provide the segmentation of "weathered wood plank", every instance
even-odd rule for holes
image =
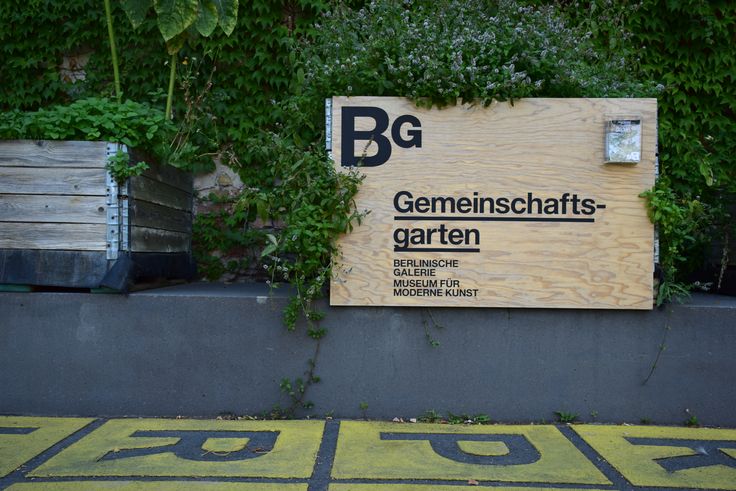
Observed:
[[[48,195],[0,195],[0,222],[63,223],[79,223],[102,224],[106,223],[106,200],[104,196],[70,196]]]
[[[131,252],[188,252],[190,249],[190,234],[155,229],[143,227],[131,226],[130,233]]]
[[[359,169],[366,177],[357,196],[357,208],[372,210],[359,227],[340,239],[341,257],[331,288],[332,305],[397,305],[418,306],[652,309],[653,227],[648,219],[644,200],[638,196],[654,184],[657,109],[655,99],[521,99],[513,105],[497,102],[488,107],[463,105],[444,109],[419,109],[407,99],[370,97],[349,98],[337,97],[333,99],[332,139],[334,159],[339,170],[343,153],[360,156],[369,139],[342,142],[343,108],[351,106],[378,107],[387,113],[389,126],[401,116],[412,115],[421,125],[401,124],[401,139],[409,139],[408,129],[421,132],[421,146],[399,146],[389,127],[384,133],[385,140],[375,138],[368,147],[367,156],[375,155],[379,141],[392,146],[390,156],[383,164]],[[604,133],[607,120],[625,117],[641,120],[641,162],[627,165],[606,164],[604,160]],[[520,203],[521,211],[472,208],[473,198]],[[377,123],[370,117],[355,118],[357,131],[373,131]],[[459,208],[431,210],[428,205],[434,197],[440,205],[452,200]],[[572,197],[580,208],[583,199],[589,200],[587,211],[573,210]],[[542,211],[542,200],[558,204]],[[346,120],[346,132],[352,129],[351,121]]]
[[[192,185],[193,181],[192,174],[181,170],[172,166],[154,162],[151,157],[133,148],[130,152],[131,162],[136,163],[140,161],[144,161],[149,164],[149,169],[145,170],[142,175],[152,180],[166,184],[186,192],[192,195],[193,189]]]
[[[39,167],[67,167],[104,168],[107,162],[106,151],[106,142],[30,140],[11,140],[7,141],[0,141],[0,166]]]
[[[0,194],[43,194],[104,196],[106,192],[105,170],[93,168],[87,169],[80,168],[22,167],[0,167]]]
[[[131,199],[129,202],[129,221],[132,226],[136,226],[180,232],[185,233],[191,233],[192,229],[192,216],[190,212],[167,207],[145,201]]]
[[[168,165],[158,164],[153,164],[142,174],[145,176],[156,181],[163,183],[181,190],[192,195],[193,176],[190,174]]]
[[[7,249],[43,249],[66,250],[106,251],[106,228],[104,224],[73,224],[0,222],[0,248]]]
[[[134,199],[145,201],[181,210],[191,211],[192,207],[192,195],[189,193],[163,183],[158,182],[145,176],[130,177],[129,184],[129,196]]]

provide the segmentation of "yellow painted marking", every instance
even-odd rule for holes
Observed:
[[[63,451],[28,475],[35,477],[64,476],[117,476],[246,477],[288,478],[307,478],[311,476],[325,423],[317,421],[218,421],[139,419],[123,419],[109,421],[86,437]],[[177,438],[131,437],[138,431],[158,431],[280,431],[273,450],[256,458],[230,461],[200,461],[181,458],[168,451],[156,454],[107,460],[99,460],[111,451],[155,447],[178,441]]]
[[[32,432],[25,434],[3,434],[0,430],[0,477],[7,475],[24,463],[93,421],[89,418],[47,418],[25,417],[6,417],[0,416],[0,428],[39,428]]]
[[[176,482],[168,481],[154,482],[150,481],[144,482],[114,481],[88,481],[84,482],[36,483],[21,483],[10,486],[6,491],[92,491],[103,490],[126,491],[261,491],[307,491],[307,484],[234,483],[210,482]]]
[[[554,426],[456,426],[423,424],[399,425],[390,423],[345,421],[341,423],[332,477],[338,479],[362,478],[371,479],[412,479],[465,480],[583,484],[612,484]],[[442,457],[434,452],[428,441],[408,440],[380,440],[381,432],[456,434],[493,434],[525,436],[541,455],[539,460],[530,464],[516,465],[483,465],[462,463]]]
[[[714,488],[730,490],[736,490],[736,468],[718,465],[685,469],[669,472],[654,460],[659,458],[692,455],[696,453],[692,449],[685,447],[642,445],[631,444],[626,437],[645,438],[702,440],[723,440],[736,441],[736,430],[726,429],[620,426],[589,426],[581,425],[572,427],[576,432],[630,481],[636,486],[703,488]],[[736,452],[732,449],[723,449],[731,457],[736,458]]]
[[[459,447],[463,452],[475,455],[486,456],[503,456],[509,454],[509,449],[505,443],[501,442],[489,442],[467,441],[458,442]]]
[[[459,491],[462,489],[472,490],[473,489],[491,489],[495,491],[561,491],[564,489],[566,491],[603,491],[589,488],[582,489],[570,488],[551,488],[547,487],[543,488],[533,487],[505,487],[477,488],[464,486],[450,485],[438,485],[404,484],[331,484],[328,491]]]
[[[236,452],[241,450],[247,446],[249,439],[247,438],[208,438],[202,446],[203,450],[211,452]]]
[[[736,449],[721,449],[721,451],[722,451],[731,457],[735,459],[736,459]]]

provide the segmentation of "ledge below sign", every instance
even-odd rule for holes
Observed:
[[[361,225],[340,239],[341,254],[333,268],[330,301],[332,305],[642,309],[652,309],[654,234],[641,193],[653,186],[655,177],[657,100],[653,99],[523,99],[514,102],[426,109],[417,107],[408,99],[381,97],[334,97],[327,106],[332,157],[340,171],[356,166],[366,177],[356,198],[358,210],[371,210]],[[611,165],[606,145],[610,120],[629,118],[632,113],[638,115],[640,152],[637,165]]]

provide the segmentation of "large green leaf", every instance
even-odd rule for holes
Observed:
[[[134,28],[138,28],[145,19],[153,4],[153,0],[121,0],[122,7],[131,23]]]
[[[177,53],[184,45],[188,38],[188,33],[185,31],[167,41],[166,40],[166,45],[167,51],[169,55],[173,55]]]
[[[228,36],[232,33],[237,23],[237,19],[239,0],[212,0],[212,2],[216,7],[219,20],[219,25]]]
[[[154,0],[154,7],[158,17],[158,27],[165,40],[168,41],[183,32],[197,20],[199,9],[199,0]]]
[[[218,14],[216,6],[212,0],[200,0],[199,14],[194,25],[196,29],[202,36],[206,37],[210,36],[215,29],[218,23]]]

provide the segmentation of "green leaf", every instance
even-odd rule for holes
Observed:
[[[154,0],[154,8],[158,17],[158,26],[162,35],[167,42],[182,33],[197,20],[199,9],[199,0]]]
[[[265,222],[268,218],[268,210],[265,202],[259,199],[256,203],[256,208],[258,217],[260,217]]]
[[[132,25],[136,29],[142,24],[153,4],[153,0],[122,0],[121,5]]]
[[[263,250],[261,254],[261,257],[265,257],[272,254],[276,249],[277,245],[272,244],[268,244]]]
[[[194,24],[194,26],[201,35],[205,37],[209,37],[218,25],[218,14],[216,6],[212,0],[200,0],[199,14]]]
[[[702,160],[699,164],[699,170],[701,174],[704,178],[708,187],[712,186],[714,181],[712,168],[711,168],[706,160]]]
[[[239,0],[212,0],[212,2],[216,8],[220,27],[221,27],[225,34],[229,36],[236,27],[237,21],[238,8]]]
[[[167,51],[169,55],[173,55],[177,53],[183,46],[187,38],[187,32],[185,31],[171,39],[166,42]]]

